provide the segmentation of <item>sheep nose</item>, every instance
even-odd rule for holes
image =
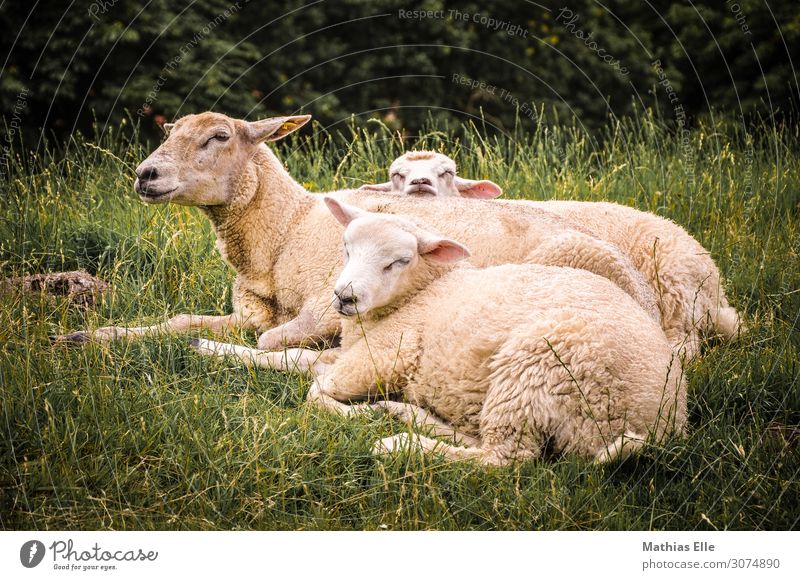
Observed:
[[[416,178],[410,181],[411,186],[412,185],[425,185],[430,186],[432,185],[432,181],[428,178],[424,177],[419,177],[421,178]]]
[[[152,180],[155,180],[159,177],[157,169],[155,166],[148,166],[141,168],[141,167],[137,169],[137,177],[141,184]]]
[[[334,293],[336,297],[339,301],[342,306],[354,305],[357,301],[357,299],[353,293],[352,289],[349,285],[343,289],[335,289]]]

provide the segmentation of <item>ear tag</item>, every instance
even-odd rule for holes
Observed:
[[[286,121],[288,122],[283,123],[281,127],[281,131],[288,131],[293,129],[298,126],[297,125],[296,123],[290,122]]]

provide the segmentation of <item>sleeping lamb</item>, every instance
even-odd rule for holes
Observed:
[[[546,445],[561,453],[573,453],[599,461],[611,460],[635,450],[648,437],[659,440],[669,433],[683,433],[686,420],[686,384],[679,360],[660,327],[631,298],[608,280],[581,270],[533,265],[507,265],[484,269],[453,265],[470,254],[464,246],[425,229],[405,217],[370,213],[329,198],[325,200],[333,215],[345,226],[344,247],[348,257],[335,285],[335,309],[344,316],[341,353],[314,380],[308,399],[326,404],[325,399],[346,402],[400,395],[409,401],[407,408],[419,407],[431,422],[450,425],[459,439],[472,444],[463,448],[418,436],[412,443],[429,450],[434,448],[452,459],[473,458],[488,464],[505,464],[514,460],[539,457]],[[408,438],[403,434],[378,442],[376,451],[387,452],[406,445]],[[387,401],[385,406],[391,411],[405,404]]]
[[[559,453],[572,453],[601,462],[626,456],[650,437],[657,442],[670,433],[683,434],[686,421],[686,383],[680,362],[660,328],[628,295],[604,278],[577,269],[531,265],[506,265],[481,270],[454,263],[470,255],[467,249],[401,216],[366,212],[328,197],[325,201],[335,217],[345,226],[344,247],[347,258],[334,288],[334,308],[344,317],[341,348],[322,352],[306,349],[288,349],[280,354],[198,339],[193,345],[200,354],[237,357],[249,364],[273,368],[291,367],[315,377],[307,397],[310,403],[348,416],[366,407],[351,402],[378,399],[371,407],[384,409],[415,427],[424,427],[466,447],[402,433],[376,442],[375,453],[392,453],[409,445],[441,452],[451,459],[475,459],[491,465],[540,456],[546,446]]]

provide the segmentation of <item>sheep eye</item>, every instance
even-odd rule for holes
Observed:
[[[403,177],[400,173],[396,172],[390,175],[390,178],[393,179],[397,178],[401,178]]]
[[[221,142],[225,142],[225,141],[229,140],[230,136],[225,133],[217,133],[211,137],[204,143],[202,147],[207,147],[212,141],[217,140]]]
[[[455,172],[449,169],[444,171],[440,174],[440,177],[444,177],[446,175],[454,176],[455,174]]]
[[[402,258],[394,261],[390,264],[384,268],[384,272],[388,272],[392,270],[395,266],[401,266],[407,265],[410,263],[410,259],[406,258]]]

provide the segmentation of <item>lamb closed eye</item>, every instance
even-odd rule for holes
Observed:
[[[392,263],[385,267],[384,270],[386,272],[390,271],[393,267],[403,265],[407,265],[410,263],[410,259],[406,258],[402,258],[392,262]]]

